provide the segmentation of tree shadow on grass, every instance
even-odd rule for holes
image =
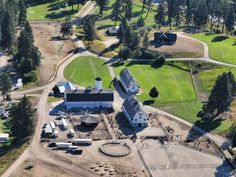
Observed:
[[[235,41],[232,46],[236,46],[236,41]]]
[[[63,18],[67,16],[69,16],[77,12],[77,10],[72,10],[74,11],[70,10],[68,11],[64,10],[63,11],[56,13],[58,12],[54,12],[50,14],[48,14],[47,13],[46,18],[53,19],[58,19]]]
[[[153,100],[146,100],[142,103],[145,105],[151,105],[155,103],[155,101]]]
[[[214,37],[211,41],[212,42],[221,42],[228,39],[230,37],[224,36],[218,36]]]

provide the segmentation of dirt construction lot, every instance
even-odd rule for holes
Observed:
[[[190,149],[183,146],[179,145],[173,143],[165,145],[161,145],[157,140],[153,140],[149,139],[150,140],[144,140],[140,147],[141,153],[153,176],[158,177],[164,177],[162,176],[169,177],[177,176],[186,177],[194,177],[198,176],[205,177],[224,177],[232,175],[231,169],[224,163],[222,159],[211,155]],[[152,158],[155,156],[157,158]]]
[[[73,49],[73,43],[69,40],[64,40],[60,39],[61,34],[60,33],[60,23],[43,23],[39,22],[41,23],[33,23],[31,24],[33,31],[35,40],[35,44],[39,49],[42,55],[41,64],[39,68],[40,82],[44,83],[50,79],[50,78],[53,74],[57,63],[61,60],[66,56],[67,56],[69,52]]]
[[[156,51],[158,51],[162,53],[168,58],[184,58],[189,57],[194,58],[203,57],[204,49],[203,45],[200,43],[196,41],[181,37],[178,36],[177,42],[175,44],[171,45],[165,45],[159,46],[151,45],[150,49]]]

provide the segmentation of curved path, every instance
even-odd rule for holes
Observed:
[[[65,161],[61,160],[64,157],[56,156],[45,149],[41,143],[40,144],[41,126],[43,125],[45,118],[48,114],[47,110],[45,106],[47,103],[47,95],[51,90],[52,87],[59,81],[64,79],[63,71],[68,64],[76,58],[80,56],[96,56],[86,50],[82,42],[77,40],[75,36],[73,36],[74,41],[79,49],[82,50],[78,53],[73,55],[69,58],[62,62],[56,71],[53,78],[51,79],[49,83],[43,86],[26,90],[13,92],[12,95],[16,97],[31,93],[38,96],[35,92],[42,90],[42,94],[40,94],[40,99],[38,105],[38,120],[34,136],[30,145],[24,152],[10,167],[3,175],[2,177],[7,177],[11,175],[19,166],[21,164],[27,159],[31,157],[42,162],[46,162],[57,165],[58,167],[63,168],[79,173],[79,176],[98,176],[90,171],[78,165],[79,164],[74,165]],[[196,127],[190,123],[180,118],[168,113],[152,107],[146,106],[145,107],[146,110],[157,112],[168,116],[171,118],[181,122],[192,127],[211,139],[220,145],[224,144],[226,141],[225,139],[216,135],[209,133],[198,127]],[[203,42],[204,48],[204,58],[197,59],[198,60],[212,63],[222,65],[236,67],[236,65],[232,65],[212,60],[208,56],[208,49],[207,45]],[[119,94],[116,91],[115,96],[116,103],[117,108],[120,108],[122,102],[125,97],[121,98]],[[188,59],[167,59],[167,61],[192,61],[196,59]],[[88,6],[88,10],[85,10],[82,15],[83,16],[90,13],[94,9]],[[112,68],[108,63],[109,70],[112,78],[116,77]],[[110,58],[100,57],[107,62],[111,60]]]

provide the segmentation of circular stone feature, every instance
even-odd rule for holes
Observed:
[[[100,147],[100,151],[106,155],[114,157],[123,157],[128,155],[131,151],[130,147],[126,144],[125,143],[117,142],[111,141],[113,142],[107,142],[101,145]]]

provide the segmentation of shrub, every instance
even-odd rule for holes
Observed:
[[[160,53],[159,52],[148,50],[143,48],[139,50],[137,50],[134,52],[132,57],[134,58],[141,59],[154,59],[160,56]]]
[[[159,56],[153,61],[152,66],[154,68],[158,68],[165,64],[165,57],[162,55]]]
[[[23,77],[23,82],[25,83],[29,82],[33,82],[37,81],[37,71],[35,70],[32,71],[28,73],[25,73]]]

